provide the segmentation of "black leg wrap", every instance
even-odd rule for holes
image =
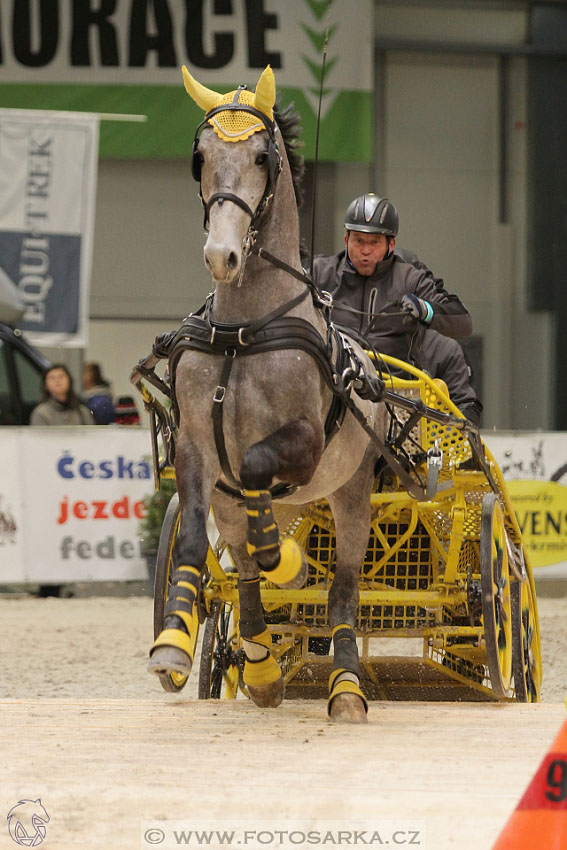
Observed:
[[[334,658],[333,669],[329,678],[329,689],[328,712],[331,719],[341,722],[365,722],[368,705],[360,686],[360,670],[356,640],[354,629],[347,624],[339,624],[333,630]]]
[[[263,569],[272,569],[279,563],[279,531],[273,514],[271,493],[267,490],[244,490],[248,527],[248,551],[251,557],[261,564]]]
[[[338,628],[333,634],[334,661],[333,666],[333,670],[340,669],[354,673],[360,679],[360,668],[355,634],[352,628],[346,626]]]
[[[177,612],[183,611],[191,616],[193,611],[193,607],[198,591],[200,576],[199,572],[194,568],[179,567],[174,573],[164,613],[164,628],[177,628],[188,633],[187,625],[184,620]]]
[[[266,624],[264,618],[260,592],[260,578],[250,580],[239,580],[238,584],[238,588],[240,608],[240,617],[239,622],[240,628],[240,632],[243,638],[251,638],[264,632],[266,628]]]

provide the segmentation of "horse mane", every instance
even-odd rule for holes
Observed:
[[[274,107],[274,119],[281,133],[291,172],[294,191],[298,210],[303,202],[303,188],[302,183],[304,172],[304,157],[296,150],[304,145],[300,137],[302,133],[301,119],[294,107],[294,102],[281,107],[279,94]]]

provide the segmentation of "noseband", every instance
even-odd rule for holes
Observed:
[[[210,211],[215,202],[221,204],[227,200],[237,205],[250,216],[250,223],[247,236],[252,232],[253,225],[265,210],[274,193],[277,179],[282,169],[282,159],[275,136],[276,124],[264,113],[252,106],[238,103],[238,96],[245,86],[240,86],[235,93],[233,102],[217,106],[210,110],[196,129],[192,151],[192,173],[195,180],[199,182],[199,194],[204,210],[204,229],[208,231]],[[214,115],[225,111],[237,111],[250,113],[261,120],[268,134],[268,172],[264,192],[254,212],[241,197],[229,192],[216,192],[207,201],[203,198],[201,180],[202,158],[198,148],[200,133],[202,129]]]

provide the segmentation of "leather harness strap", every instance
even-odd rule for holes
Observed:
[[[284,349],[297,349],[305,351],[314,359],[333,393],[333,397],[325,422],[325,445],[327,445],[342,423],[346,410],[343,397],[337,395],[335,376],[343,367],[345,354],[343,345],[336,345],[337,364],[334,369],[331,361],[332,339],[341,336],[329,325],[333,332],[326,343],[313,325],[299,317],[291,317],[282,315],[302,301],[310,293],[307,289],[298,296],[261,319],[244,326],[225,323],[216,323],[209,318],[211,303],[204,305],[204,315],[192,315],[186,319],[171,342],[169,364],[175,415],[179,418],[175,389],[175,378],[177,363],[185,350],[195,350],[225,356],[220,377],[213,397],[212,416],[215,442],[222,471],[228,485],[220,480],[217,484],[223,491],[241,497],[241,486],[230,466],[223,433],[223,404],[235,356],[247,356]],[[293,492],[296,488],[289,484],[279,483],[271,489],[273,498],[280,498]]]

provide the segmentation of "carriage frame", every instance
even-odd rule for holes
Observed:
[[[399,478],[386,467],[378,473],[371,499],[371,526],[368,548],[359,579],[359,608],[355,632],[360,645],[361,685],[368,699],[485,700],[539,702],[541,689],[541,649],[535,587],[529,558],[502,473],[474,425],[466,421],[449,397],[445,385],[405,362],[381,354],[379,368],[391,417],[390,442],[426,492],[422,500],[410,495]],[[307,582],[303,589],[282,589],[262,578],[261,594],[274,655],[283,673],[288,698],[326,698],[329,669],[330,630],[327,624],[327,597],[333,573],[334,524],[329,506],[323,501],[302,506],[284,534],[293,536],[305,552],[310,567]],[[239,632],[237,573],[221,538],[209,548],[196,603],[203,632],[199,673],[199,698],[234,698],[247,690],[242,680],[244,658]],[[147,384],[169,396],[169,383],[155,373],[156,357],[152,354],[137,365],[131,375],[149,413],[156,490],[164,478],[174,477],[175,423],[172,412],[148,388]],[[175,494],[167,510],[158,547],[154,593],[154,633],[161,633],[172,573],[173,548],[179,527],[179,505]],[[422,656],[376,654],[376,641],[385,638],[421,638]],[[166,692],[182,691],[189,677],[173,673],[158,677]]]

